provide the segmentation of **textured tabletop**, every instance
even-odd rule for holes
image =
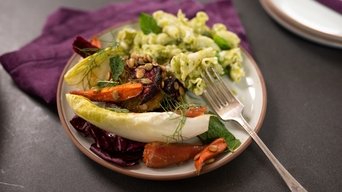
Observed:
[[[322,46],[303,39],[289,32],[271,19],[262,8],[258,1],[236,1],[235,4],[248,36],[254,56],[265,79],[267,90],[267,110],[265,119],[259,135],[275,155],[300,183],[310,191],[342,191],[342,117],[342,50]],[[288,191],[287,187],[259,148],[253,143],[238,157],[226,165],[212,172],[193,178],[175,181],[151,181],[132,178],[109,170],[99,165],[81,153],[73,144],[62,127],[55,108],[49,108],[41,101],[30,96],[19,89],[0,65],[0,191],[150,191],[193,191],[214,192],[233,191]],[[18,49],[38,35],[48,14],[60,7],[64,6],[88,10],[98,8],[112,1],[108,0],[26,0],[0,0],[0,54]]]

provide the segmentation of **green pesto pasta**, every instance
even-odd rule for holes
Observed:
[[[205,83],[201,76],[206,67],[213,67],[222,75],[226,72],[230,79],[237,82],[245,75],[242,64],[242,60],[241,49],[239,48],[240,40],[236,34],[228,30],[224,24],[217,23],[210,27],[205,23],[210,19],[205,12],[198,12],[194,18],[188,19],[182,11],[178,11],[177,16],[163,11],[155,11],[152,16],[159,28],[158,32],[151,32],[147,34],[140,30],[126,27],[119,32],[117,37],[118,45],[131,54],[136,54],[140,55],[147,54],[163,64],[168,65],[167,69],[174,73],[177,78],[182,82],[187,89],[197,95],[201,95],[206,87]]]

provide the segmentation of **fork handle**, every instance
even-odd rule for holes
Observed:
[[[244,119],[242,115],[241,118],[235,120],[248,132],[248,133],[258,145],[268,158],[281,176],[289,188],[292,192],[307,192],[307,190],[290,174],[278,160],[268,148],[260,138],[250,126],[245,119]]]

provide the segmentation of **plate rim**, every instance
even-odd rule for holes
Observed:
[[[277,7],[272,0],[260,0],[260,2],[265,11],[274,19],[280,24],[284,26],[286,28],[299,35],[307,38],[313,41],[335,47],[342,48],[342,35],[335,35],[328,33],[323,32],[316,29],[312,28],[297,21],[281,10]]]
[[[149,175],[133,172],[128,168],[118,166],[104,160],[90,152],[88,148],[87,150],[76,138],[71,131],[67,124],[67,120],[64,114],[64,110],[61,99],[63,79],[64,75],[67,71],[67,69],[71,64],[72,60],[78,55],[74,53],[68,60],[59,78],[56,96],[57,103],[57,107],[59,118],[63,128],[75,146],[85,155],[97,163],[109,169],[125,175],[141,179],[152,180],[176,180],[188,178],[193,177],[198,175],[195,170],[192,172],[174,175]],[[249,60],[255,70],[260,82],[262,95],[262,102],[260,115],[257,122],[254,130],[257,134],[260,130],[262,125],[265,118],[267,105],[267,94],[265,81],[260,69],[254,59],[245,49],[241,47],[241,49],[244,54]],[[238,150],[234,151],[230,156],[224,157],[221,159],[220,163],[213,163],[207,166],[202,170],[201,175],[207,173],[225,165],[234,159],[242,153],[252,142],[252,138],[248,136],[247,140],[239,146]],[[119,23],[108,28],[99,33],[98,33],[93,36],[100,36],[114,29],[134,22],[134,21]]]

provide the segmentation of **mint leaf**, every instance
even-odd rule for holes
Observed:
[[[120,56],[116,56],[111,58],[110,59],[110,63],[109,63],[112,75],[112,79],[113,81],[117,81],[124,70],[124,63]]]
[[[150,15],[145,13],[141,13],[139,17],[139,21],[140,27],[144,34],[155,33],[157,34],[161,32],[162,30],[157,24],[156,20]]]
[[[198,136],[201,141],[206,144],[211,142],[217,138],[222,137],[224,138],[228,145],[228,149],[231,151],[235,151],[233,150],[240,146],[241,142],[237,139],[226,129],[225,125],[221,122],[219,118],[215,116],[211,116],[210,119],[209,123],[209,127],[208,131]]]
[[[220,36],[215,34],[214,33],[213,38],[214,42],[223,50],[227,50],[231,48],[232,46],[229,42]]]

